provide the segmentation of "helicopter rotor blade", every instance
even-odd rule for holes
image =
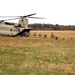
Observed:
[[[0,18],[7,18],[14,17],[23,18],[28,17],[34,15],[36,15],[36,13],[32,13],[34,14],[31,14],[23,16],[0,16]]]
[[[7,19],[3,21],[6,21],[11,20],[20,19],[18,18],[13,18],[11,19]]]
[[[47,18],[37,17],[27,17],[29,18],[40,19],[45,19]]]
[[[31,17],[32,15],[36,15],[36,13],[32,13],[34,14],[25,15],[27,16],[0,16],[0,18],[9,17],[14,17],[10,19],[1,20],[0,23],[5,21],[18,19],[22,18],[26,18],[26,17],[30,18],[41,19],[45,19],[47,18],[37,17]]]
[[[0,18],[6,18],[15,17],[13,18],[17,17],[21,17],[19,16],[0,16]]]
[[[18,18],[14,18],[10,19],[0,20],[0,23],[6,21],[11,20],[20,19]]]
[[[20,16],[24,18],[27,17],[34,15],[36,15],[36,13],[32,13],[34,14],[30,14],[25,16]]]
[[[4,22],[4,20],[0,20],[0,24],[2,22]]]

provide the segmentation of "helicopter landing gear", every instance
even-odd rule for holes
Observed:
[[[22,34],[23,36],[28,37],[29,37],[30,32],[29,34],[29,32],[26,32]]]
[[[29,37],[30,35],[30,29],[26,29],[21,32],[17,34],[20,36]]]

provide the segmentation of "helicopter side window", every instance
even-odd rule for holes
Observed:
[[[9,30],[12,31],[12,29]]]

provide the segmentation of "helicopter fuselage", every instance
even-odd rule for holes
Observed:
[[[15,36],[19,35],[23,36],[27,36],[28,32],[29,34],[30,28],[26,28],[23,26],[10,23],[6,22],[2,22],[4,23],[0,23],[0,35],[4,36],[2,35],[7,36]]]

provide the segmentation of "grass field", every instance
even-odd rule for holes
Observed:
[[[75,75],[75,31],[35,31],[31,31],[31,36],[29,37],[2,37],[1,35],[0,40],[0,75]],[[53,32],[58,38],[58,40],[52,39],[50,38],[51,32]],[[42,35],[47,34],[47,38],[42,37],[38,37],[38,34],[41,33]],[[33,33],[36,32],[37,36],[35,37],[33,37]],[[64,38],[64,40],[61,39]]]

